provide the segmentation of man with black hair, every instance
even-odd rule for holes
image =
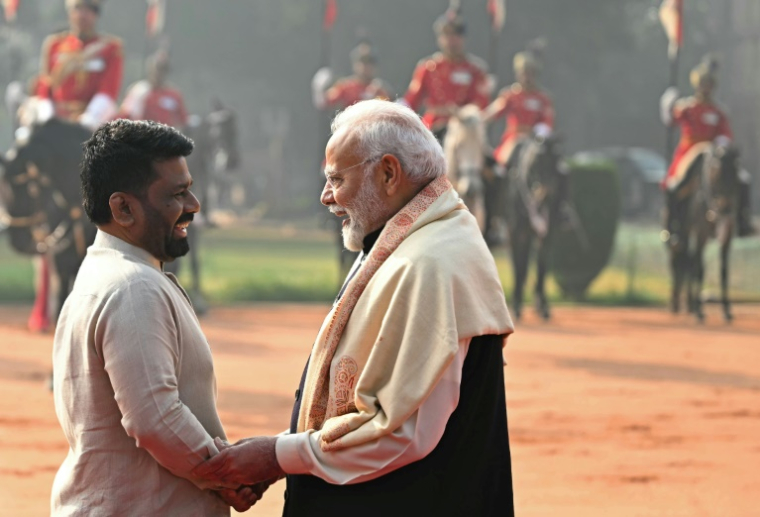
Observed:
[[[173,275],[163,273],[163,264],[188,253],[187,228],[201,206],[191,191],[192,179],[184,159],[192,152],[194,143],[176,130],[160,123],[119,120],[104,125],[85,143],[81,175],[84,209],[99,231],[81,267],[73,289],[62,310],[54,342],[54,389],[56,413],[71,448],[52,485],[51,515],[190,515],[229,516],[229,503],[244,511],[259,497],[251,487],[215,494],[202,480],[192,475],[192,468],[218,452],[212,437],[225,436],[216,408],[216,385],[211,351],[186,294]]]

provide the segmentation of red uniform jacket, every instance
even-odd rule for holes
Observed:
[[[327,106],[343,109],[360,101],[372,99],[390,99],[391,96],[390,89],[382,80],[376,79],[368,84],[357,77],[352,76],[340,79],[331,87],[327,91],[325,95]]]
[[[420,61],[416,67],[409,88],[403,100],[415,111],[425,110],[423,121],[429,129],[438,130],[445,126],[449,120],[447,116],[435,113],[435,109],[454,105],[459,107],[472,103],[483,109],[489,104],[489,89],[486,64],[481,60],[471,55],[460,61],[451,61],[440,52]]]
[[[130,87],[119,111],[118,118],[128,118],[136,120],[147,120],[159,122],[177,128],[184,128],[187,124],[188,118],[182,94],[176,89],[167,85],[154,89],[147,81],[140,81]]]
[[[41,61],[41,72],[37,88],[36,95],[51,100],[55,107],[57,116],[68,119],[75,119],[83,113],[94,96],[100,93],[107,95],[115,102],[120,92],[123,72],[123,55],[121,39],[107,35],[99,35],[85,43],[73,34],[68,32],[61,32],[48,37],[43,46]]]
[[[554,124],[554,110],[552,101],[546,93],[540,90],[527,90],[517,83],[502,90],[498,97],[503,100],[504,106],[493,116],[497,117],[506,115],[506,127],[501,141],[494,154],[499,163],[505,163],[515,144],[517,139],[531,134],[535,126],[543,123],[553,130]]]
[[[682,161],[693,146],[700,143],[713,141],[720,136],[724,136],[732,140],[733,135],[727,118],[723,111],[715,104],[702,102],[693,97],[689,97],[676,102],[672,112],[674,124],[679,126],[681,133],[680,141],[674,153],[673,159],[667,175],[666,180],[678,174],[683,167]]]

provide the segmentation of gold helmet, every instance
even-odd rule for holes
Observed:
[[[76,7],[81,6],[86,7],[99,14],[102,8],[103,0],[65,0],[65,4],[67,9],[72,9]]]
[[[717,85],[717,75],[719,64],[717,57],[711,54],[707,54],[703,59],[702,62],[693,69],[690,74],[690,82],[695,89],[699,88],[702,83],[709,80],[713,86]]]
[[[541,66],[538,60],[531,52],[525,51],[516,54],[513,61],[515,73],[520,73],[527,70],[535,72],[540,72]]]
[[[513,65],[515,73],[520,73],[524,71],[531,71],[535,73],[541,72],[542,68],[541,58],[547,45],[546,39],[539,38],[529,42],[526,46],[526,50],[516,54],[513,61]]]
[[[358,63],[373,64],[377,63],[378,57],[373,47],[368,40],[364,40],[355,47],[350,53],[351,63]]]

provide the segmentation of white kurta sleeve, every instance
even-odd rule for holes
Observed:
[[[177,375],[180,350],[178,331],[173,317],[170,297],[148,281],[128,283],[112,295],[106,304],[96,324],[96,342],[99,342],[105,369],[109,376],[116,402],[122,414],[121,422],[127,434],[135,440],[137,446],[146,450],[158,463],[177,476],[188,479],[200,488],[209,488],[191,475],[191,470],[209,457],[218,453],[212,438],[179,397]]]
[[[394,432],[369,443],[329,452],[322,451],[320,444],[320,431],[313,431],[279,436],[276,445],[277,460],[287,474],[311,474],[333,484],[343,485],[364,482],[377,478],[425,457],[437,446],[443,435],[450,416],[458,406],[463,365],[470,345],[470,339],[460,341],[457,354],[429,396],[409,418]]]

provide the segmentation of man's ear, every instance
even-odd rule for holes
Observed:
[[[385,154],[381,159],[381,167],[383,184],[383,188],[386,194],[390,196],[396,193],[402,185],[404,172],[397,157],[391,154]]]
[[[109,204],[112,216],[115,223],[125,228],[132,226],[135,222],[135,210],[140,208],[137,207],[138,204],[136,198],[132,195],[120,192],[114,192],[109,199]]]

